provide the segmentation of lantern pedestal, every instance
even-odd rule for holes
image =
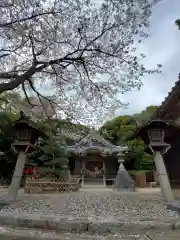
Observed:
[[[164,197],[166,201],[170,202],[174,200],[172,193],[171,188],[169,181],[169,180],[165,166],[162,156],[161,152],[159,151],[155,151],[155,155],[154,160],[158,177],[159,177],[160,186],[161,188],[162,194]]]
[[[115,191],[126,192],[133,192],[135,191],[134,182],[129,174],[126,170],[123,163],[124,163],[124,158],[123,160],[124,156],[122,154],[118,154],[118,159],[119,157],[118,161],[120,165],[119,164],[119,169],[116,176],[115,183]]]
[[[0,209],[7,205],[11,204],[11,202],[12,202],[17,198],[20,186],[22,176],[24,167],[26,160],[26,153],[24,151],[20,151],[22,152],[19,152],[18,158],[14,172],[10,187],[9,186],[8,193],[8,194],[0,198]]]
[[[26,157],[27,157],[25,152],[24,151],[20,151],[18,157],[18,158],[14,172],[10,187],[9,188],[8,194],[10,198],[10,199],[15,200],[18,194],[18,193],[20,186],[22,176],[24,167],[26,161]]]

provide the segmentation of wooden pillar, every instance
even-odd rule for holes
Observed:
[[[82,180],[81,185],[83,188],[84,184],[84,175],[85,165],[85,161],[83,159],[82,166],[82,171],[81,169],[82,173]]]
[[[104,171],[103,176],[103,185],[106,186],[106,171],[105,162],[103,160],[103,173]]]

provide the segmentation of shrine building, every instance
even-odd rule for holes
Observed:
[[[112,144],[106,140],[96,132],[92,132],[84,138],[74,145],[67,147],[67,151],[72,155],[69,159],[69,167],[72,177],[79,177],[81,180],[81,185],[91,184],[102,185],[104,186],[113,184],[116,177],[117,171],[119,166],[118,159],[117,155],[125,150],[125,148],[121,146],[116,146]]]

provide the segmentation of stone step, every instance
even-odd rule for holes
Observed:
[[[24,228],[33,229],[41,229],[52,230],[57,231],[63,233],[72,233],[76,232],[80,233],[97,234],[103,234],[107,233],[112,234],[125,232],[126,233],[138,232],[140,233],[149,231],[153,229],[155,231],[180,230],[180,220],[172,218],[157,221],[153,220],[145,220],[141,221],[140,219],[133,219],[129,220],[124,218],[118,219],[93,219],[89,217],[77,217],[77,218],[70,216],[65,216],[43,215],[45,216],[39,215],[34,215],[26,214],[20,215],[6,214],[1,212],[0,217],[0,225],[5,226],[17,228],[19,227]]]
[[[84,185],[103,185],[103,179],[98,179],[94,180],[84,179]]]
[[[120,240],[118,239],[125,240],[135,240],[133,239],[142,240],[154,239],[159,240],[179,240],[180,232],[176,230],[172,231],[158,232],[153,230],[151,231],[147,231],[139,233],[135,232],[125,232],[117,234],[110,234],[108,233],[104,235],[98,235],[71,233],[59,233],[55,231],[51,231],[39,229],[17,228],[10,227],[4,226],[0,226],[0,239],[3,240],[57,240]]]
[[[82,188],[106,188],[106,186],[102,184],[86,184],[82,185]]]

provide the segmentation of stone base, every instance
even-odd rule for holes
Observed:
[[[180,215],[180,201],[176,201],[178,200],[171,202],[170,201],[167,205],[167,208],[173,211],[177,211]]]
[[[121,193],[125,192],[123,193],[130,192],[135,192],[135,188],[134,187],[130,188],[131,187],[125,188],[116,188],[116,186],[114,190],[117,192],[123,192]]]
[[[133,192],[135,191],[134,182],[129,174],[126,170],[119,170],[116,177],[115,182],[115,187],[116,191],[121,192]]]
[[[3,196],[0,198],[0,209],[4,208],[6,206],[11,204],[15,199],[10,196],[8,194]]]

